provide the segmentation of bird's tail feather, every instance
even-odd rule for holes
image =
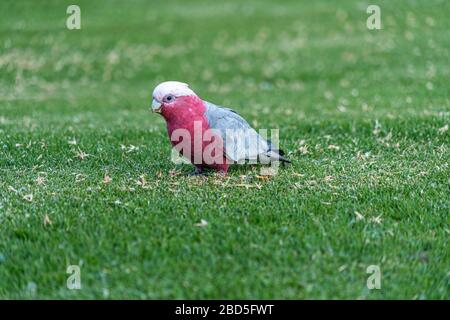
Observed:
[[[291,163],[292,162],[283,155],[285,154],[283,150],[275,149],[271,149],[273,150],[269,150],[268,154],[271,159],[275,161],[279,161],[287,163]]]
[[[271,160],[278,161],[280,161],[284,163],[291,163],[291,161],[285,157],[285,153],[283,150],[279,149],[274,149],[271,141],[269,140],[267,140],[269,148],[268,152],[268,156],[269,156]]]

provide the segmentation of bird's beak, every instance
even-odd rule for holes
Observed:
[[[161,113],[161,103],[154,99],[153,98],[152,103],[151,109],[153,112],[160,113]]]

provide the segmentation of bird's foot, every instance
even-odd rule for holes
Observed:
[[[194,176],[205,176],[209,174],[210,173],[208,173],[203,170],[196,167],[193,171],[187,174],[187,176],[193,177]]]
[[[217,171],[217,176],[223,178],[227,176],[227,172],[225,171],[219,170],[221,171]]]

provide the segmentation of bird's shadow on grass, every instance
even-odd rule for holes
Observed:
[[[270,169],[271,167],[270,165],[256,164],[232,164],[229,168],[227,175],[230,176],[240,176],[252,174],[260,174],[263,169]],[[194,170],[194,166],[186,164],[178,168],[182,176],[196,176],[192,174]],[[217,172],[211,169],[204,169],[204,173],[200,175],[209,176],[214,176]],[[282,164],[278,168],[278,170],[282,170],[291,166]]]
[[[230,175],[245,175],[251,173],[255,173],[259,172],[262,167],[264,167],[263,165],[257,164],[235,164],[231,166],[230,167],[228,173]]]

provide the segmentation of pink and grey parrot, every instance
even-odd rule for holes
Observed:
[[[270,141],[266,140],[253,129],[244,118],[231,109],[218,106],[199,98],[185,83],[174,81],[166,81],[156,86],[153,92],[152,111],[160,114],[166,119],[168,133],[172,144],[182,155],[190,160],[196,168],[193,174],[201,174],[207,168],[226,174],[231,163],[242,163],[246,161],[269,163],[276,161],[285,162],[290,162],[281,150],[273,149]],[[180,131],[182,135],[183,129],[190,138],[187,148],[179,150]],[[208,150],[208,145],[212,151],[208,154],[204,151]],[[214,142],[214,148],[210,147]]]

